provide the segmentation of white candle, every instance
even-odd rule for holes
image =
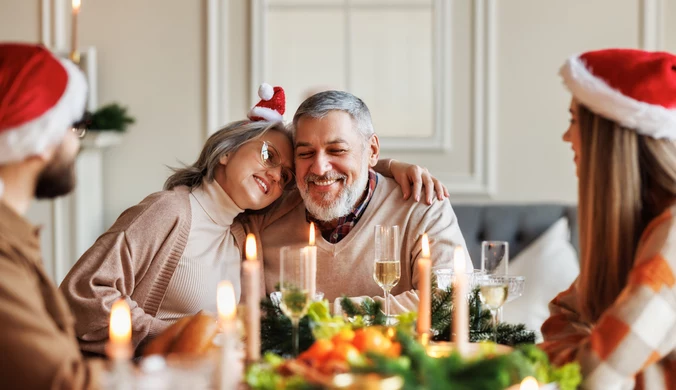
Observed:
[[[464,251],[461,246],[456,246],[454,253],[454,293],[453,328],[454,338],[453,340],[458,351],[461,355],[465,355],[468,348],[469,316],[467,297],[467,278],[465,270],[465,260]]]
[[[309,237],[309,245],[306,252],[308,257],[307,267],[308,271],[308,290],[309,296],[311,301],[314,301],[316,293],[317,260],[317,248],[315,245],[315,227],[313,222],[310,226]]]
[[[246,239],[246,244],[245,248],[246,256],[246,260],[243,265],[246,287],[247,285],[246,298],[246,314],[247,344],[247,360],[250,362],[258,361],[260,357],[260,262],[257,257],[256,242],[255,238],[253,234],[249,234]]]
[[[71,60],[75,62],[75,63],[79,63],[80,57],[78,46],[78,18],[81,6],[81,0],[72,0],[72,17],[71,24],[72,28],[71,35]]]
[[[235,360],[236,336],[236,326],[235,322],[236,314],[236,301],[233,287],[231,282],[227,281],[221,281],[218,286],[217,291],[217,304],[219,320],[219,325],[222,332],[222,342],[219,366],[219,390],[229,390],[235,388],[238,376],[235,369],[236,365]]]
[[[537,390],[539,389],[539,385],[537,381],[534,377],[530,377],[523,378],[525,379],[521,382],[520,389],[521,390]]]
[[[419,290],[419,301],[417,327],[418,334],[424,345],[429,341],[429,335],[431,320],[431,313],[430,315],[431,305],[430,297],[431,291],[431,283],[430,278],[431,268],[430,251],[428,238],[427,234],[423,234],[422,239],[422,257],[418,260]]]
[[[127,303],[124,299],[120,299],[112,305],[111,311],[109,329],[109,341],[106,349],[109,358],[116,361],[128,360],[132,357],[131,336],[131,320],[130,309]]]

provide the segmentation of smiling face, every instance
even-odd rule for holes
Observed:
[[[579,106],[576,100],[572,98],[569,109],[569,112],[571,116],[569,127],[563,135],[563,139],[565,142],[569,142],[574,153],[574,161],[576,165],[576,174],[579,178],[579,164],[581,153],[580,127],[579,120]]]
[[[321,119],[303,115],[296,124],[295,145],[296,181],[308,211],[316,218],[323,221],[332,221],[350,213],[365,190],[368,182],[368,170],[378,161],[379,144],[377,136],[373,135],[366,141],[355,125],[350,115],[344,111],[333,110]]]
[[[247,142],[234,152],[220,158],[221,168],[215,172],[215,179],[225,191],[241,209],[259,210],[268,206],[282,195],[284,182],[293,181],[292,146],[288,137],[280,131],[270,130],[258,139]],[[263,162],[262,154],[272,161],[280,161],[281,165],[274,167],[266,167]]]

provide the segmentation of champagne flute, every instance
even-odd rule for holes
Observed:
[[[292,335],[293,351],[294,357],[299,355],[299,321],[306,313],[310,303],[309,288],[309,282],[307,273],[309,260],[308,251],[306,247],[283,247],[280,252],[280,278],[281,298],[280,307],[282,311],[292,321]]]
[[[508,276],[509,256],[509,243],[506,241],[483,241],[481,249],[481,269],[484,273],[489,275],[504,276]],[[498,319],[502,321],[502,306],[498,311]]]
[[[479,296],[482,303],[489,308],[492,318],[494,329],[493,341],[497,344],[497,333],[499,320],[497,314],[499,310],[507,300],[509,292],[509,282],[508,277],[502,276],[486,275],[479,278],[477,283],[479,287]]]
[[[392,288],[397,285],[401,277],[400,251],[399,230],[399,226],[389,226],[377,225],[375,228],[375,260],[373,277],[375,281],[383,290],[385,298],[385,308],[386,324],[390,324],[390,293]]]

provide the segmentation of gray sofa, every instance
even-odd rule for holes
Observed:
[[[508,241],[510,246],[510,259],[515,258],[519,253],[544,232],[554,223],[563,216],[567,217],[571,228],[571,242],[579,254],[577,219],[577,208],[573,205],[549,203],[539,204],[454,204],[453,207],[468,247],[469,252],[475,267],[480,269],[481,255],[481,241],[490,240]]]

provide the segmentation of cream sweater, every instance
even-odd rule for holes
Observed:
[[[166,294],[158,310],[157,318],[164,320],[176,320],[195,313],[203,309],[216,314],[216,291],[218,283],[222,280],[232,281],[237,300],[239,300],[241,288],[240,277],[240,251],[230,230],[234,218],[244,211],[238,207],[217,182],[204,182],[201,186],[193,190],[190,195],[191,225],[187,244],[169,283]]]
[[[400,225],[401,243],[401,279],[392,291],[393,298],[392,313],[416,309],[418,300],[414,291],[418,283],[417,261],[421,254],[421,239],[423,233],[427,233],[430,240],[433,267],[451,267],[451,255],[456,244],[466,247],[457,219],[449,201],[436,201],[431,205],[403,199],[400,188],[394,180],[380,175],[376,189],[368,206],[358,223],[344,239],[332,245],[317,233],[317,292],[323,292],[325,298],[332,302],[344,295],[351,297],[373,297],[382,296],[382,289],[373,281],[374,259],[374,225]],[[280,264],[280,248],[289,245],[308,245],[309,225],[306,220],[305,207],[299,194],[295,192],[282,201],[271,214],[269,223],[264,224],[261,236],[264,253],[265,281],[267,294],[273,292],[279,280]],[[473,267],[466,251],[467,267]]]

